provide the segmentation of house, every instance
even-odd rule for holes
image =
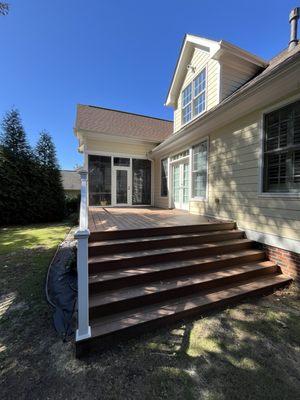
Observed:
[[[61,170],[60,173],[61,173],[63,188],[66,196],[70,198],[76,197],[80,195],[80,187],[81,189],[80,181],[80,177],[77,170]]]
[[[87,191],[90,208],[103,207],[109,212],[109,207],[152,206],[162,209],[177,210],[189,218],[204,217],[219,221],[234,221],[239,229],[245,232],[247,239],[259,244],[266,253],[270,261],[280,266],[283,273],[299,280],[300,273],[300,47],[296,34],[300,9],[295,9],[290,14],[291,38],[288,47],[275,57],[268,61],[228,42],[211,40],[194,35],[185,35],[167,96],[165,105],[174,109],[174,123],[149,117],[92,106],[78,105],[75,133],[79,140],[79,150],[84,154],[85,166],[89,176]],[[92,242],[108,236],[98,234]]]

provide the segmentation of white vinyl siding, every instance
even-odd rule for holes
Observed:
[[[208,182],[208,196],[206,202],[192,199],[190,203],[190,212],[197,214],[203,214],[225,219],[234,219],[241,228],[260,232],[262,238],[267,234],[277,235],[284,244],[285,238],[299,240],[300,222],[300,202],[298,197],[286,196],[279,197],[271,193],[266,197],[261,195],[259,191],[261,147],[261,112],[257,111],[209,135]]]

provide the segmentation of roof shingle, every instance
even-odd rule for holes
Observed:
[[[76,124],[74,128],[88,131],[111,135],[121,136],[155,142],[161,142],[171,135],[173,131],[173,122],[171,121],[121,111],[108,109],[94,106],[78,104],[77,109]]]

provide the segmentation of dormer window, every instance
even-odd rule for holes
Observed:
[[[206,105],[206,68],[204,68],[196,77],[182,92],[182,123],[185,124],[191,120],[194,117],[200,114],[205,111]]]
[[[192,116],[192,83],[191,83],[183,90],[182,95],[182,117],[183,123],[186,123],[191,120]]]

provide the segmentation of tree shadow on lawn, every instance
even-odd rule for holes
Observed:
[[[157,330],[155,335],[146,335],[106,352],[93,354],[82,361],[83,368],[90,368],[91,381],[98,382],[97,388],[104,394],[103,399],[123,398],[144,399],[271,399],[288,399],[297,398],[300,390],[299,353],[300,316],[297,310],[289,307],[281,300],[281,296],[274,295],[249,303],[243,303],[236,307],[215,313],[197,321],[178,325],[174,328]],[[103,369],[101,373],[97,370],[96,364],[101,365]]]
[[[0,371],[1,399],[104,399],[147,399],[224,399],[228,400],[253,399],[296,399],[300,389],[299,335],[300,331],[299,296],[277,294],[211,314],[206,318],[180,323],[114,346],[105,351],[94,353],[82,360],[75,359],[73,342],[63,343],[52,328],[51,310],[44,299],[44,280],[52,249],[40,248],[25,250],[14,256],[9,261],[10,271],[0,275],[8,281],[4,285],[16,294],[0,321]],[[30,268],[25,267],[30,262]]]

